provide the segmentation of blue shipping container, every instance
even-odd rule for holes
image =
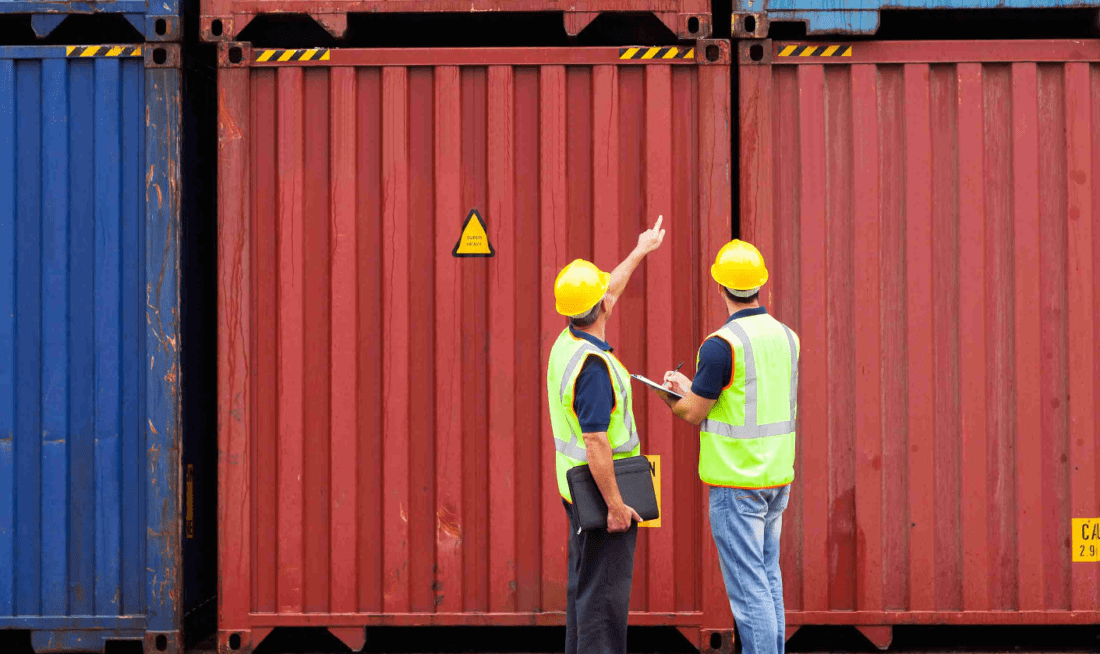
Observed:
[[[882,9],[938,10],[943,9],[1039,9],[1100,7],[1100,2],[1090,3],[1086,0],[733,0],[733,34],[735,38],[761,38],[766,36],[768,23],[778,21],[805,23],[807,36],[819,34],[872,35],[878,30],[880,18],[879,13]]]
[[[145,45],[0,47],[0,629],[29,629],[35,651],[100,650],[108,639],[144,639],[147,651],[179,651],[181,614],[180,479],[181,432],[179,380],[180,86],[179,47]]]

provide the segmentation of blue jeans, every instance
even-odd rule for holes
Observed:
[[[718,552],[725,584],[744,654],[785,654],[785,623],[782,582],[779,555],[782,514],[788,503],[790,489],[788,485],[777,488],[756,490],[711,487],[709,496],[712,533]]]

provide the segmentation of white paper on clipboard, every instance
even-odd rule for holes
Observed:
[[[643,376],[635,374],[631,374],[630,377],[657,390],[661,391],[675,398],[682,399],[683,396],[673,391],[668,389],[657,383]]]

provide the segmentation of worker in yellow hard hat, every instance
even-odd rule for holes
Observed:
[[[783,654],[785,647],[785,623],[779,549],[782,520],[794,474],[799,338],[790,328],[770,316],[757,300],[760,289],[769,279],[762,253],[745,241],[733,240],[721,248],[711,269],[731,317],[699,349],[696,374],[693,380],[674,370],[665,374],[665,386],[683,396],[682,400],[661,394],[676,416],[700,427],[700,478],[710,486],[709,499],[712,534],[718,550],[729,599],[745,654]]]
[[[625,654],[626,650],[627,621],[639,514],[621,499],[612,460],[640,455],[640,442],[633,416],[630,380],[627,370],[613,354],[605,333],[607,320],[638,264],[662,243],[665,233],[661,228],[663,217],[659,217],[654,227],[640,234],[635,250],[608,275],[590,262],[578,259],[563,268],[554,283],[555,310],[569,320],[554,344],[548,362],[547,391],[556,452],[557,483],[570,520],[574,519],[566,473],[574,467],[587,464],[608,508],[606,530],[581,531],[576,523],[570,529],[565,653]]]

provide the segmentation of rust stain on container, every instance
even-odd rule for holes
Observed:
[[[242,138],[242,134],[232,116],[226,111],[224,107],[219,104],[219,141],[232,140],[238,140]]]
[[[613,315],[608,335],[626,367],[652,375],[690,354],[724,316],[705,265],[679,265],[713,253],[730,238],[728,43],[700,40],[697,53],[712,45],[717,60],[620,61],[620,48],[413,50],[333,50],[327,61],[229,64],[220,69],[219,295],[221,552],[221,644],[237,633],[249,644],[275,625],[564,624],[568,520],[554,481],[553,448],[544,385],[548,348],[566,324],[554,311],[550,288],[559,269],[575,257],[590,258],[609,271],[634,247],[638,236],[662,213],[668,233],[664,246],[639,269]],[[718,568],[702,528],[706,497],[697,477],[697,435],[649,394],[637,392],[634,407],[645,451],[666,461],[663,526],[639,538],[631,622],[699,630],[706,608],[728,616],[728,602],[703,606],[704,566]],[[483,217],[496,255],[489,260],[450,256],[465,219],[475,207]]]
[[[789,624],[960,624],[1095,623],[1100,621],[1100,578],[1095,567],[1070,562],[1070,518],[1100,516],[1100,432],[1096,428],[1100,367],[1095,344],[1100,336],[1100,198],[1095,192],[1100,137],[1100,41],[860,42],[843,58],[785,57],[791,43],[742,43],[740,66],[742,235],[760,247],[772,272],[764,301],[802,336],[798,469],[781,544]],[[888,631],[869,634],[888,643]]]
[[[437,541],[442,541],[451,540],[453,546],[459,545],[462,540],[462,533],[459,517],[452,506],[444,506],[437,511]],[[439,587],[442,588],[442,583],[438,583]]]

